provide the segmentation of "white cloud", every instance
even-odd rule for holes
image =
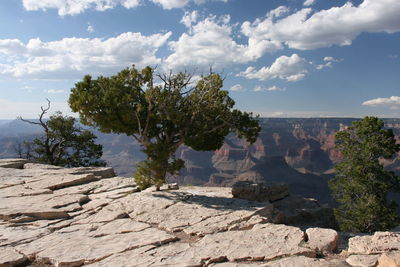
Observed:
[[[267,87],[257,86],[252,90],[256,92],[269,91],[286,91],[286,88],[282,88],[274,85],[275,86]]]
[[[89,73],[95,75],[112,73],[130,65],[135,64],[139,67],[143,67],[147,65],[156,65],[161,63],[161,59],[156,57],[156,53],[159,47],[163,46],[172,33],[154,34],[149,36],[145,36],[140,33],[127,32],[115,37],[107,39],[93,38],[65,38],[58,41],[47,42],[43,42],[38,38],[30,40],[25,44],[19,40],[13,39],[8,39],[0,40],[0,56],[5,57],[6,61],[0,63],[0,74],[17,77],[40,79],[81,78],[82,75]]]
[[[316,69],[321,70],[319,69],[327,68],[325,67],[331,68],[333,67],[333,63],[340,62],[344,60],[342,59],[336,59],[336,58],[329,56],[325,56],[323,60],[324,62],[325,63],[316,65]]]
[[[316,0],[305,0],[303,4],[305,6],[310,6],[314,4]]]
[[[288,13],[291,10],[288,7],[284,6],[280,6],[272,10],[267,13],[267,17],[272,20],[283,16],[283,15]]]
[[[154,3],[158,4],[164,9],[185,8],[183,7],[187,6],[190,2],[193,2],[198,5],[203,4],[211,0],[150,0]],[[213,1],[218,1],[227,2],[227,0],[215,0]]]
[[[165,9],[182,8],[186,6],[189,2],[189,0],[150,0],[153,2],[160,5]]]
[[[94,32],[94,28],[89,22],[88,25],[87,30],[89,33],[93,33]]]
[[[174,52],[165,59],[165,67],[168,69],[185,68],[193,66],[202,67],[219,67],[234,63],[244,63],[258,59],[267,51],[273,51],[277,50],[275,43],[267,42],[255,42],[250,38],[247,45],[239,44],[232,38],[234,26],[230,24],[230,17],[227,15],[222,17],[210,16],[202,20],[191,26],[187,33],[183,33],[178,40],[169,42],[169,47]]]
[[[51,94],[55,94],[64,93],[65,91],[66,90],[58,89],[60,90],[56,89],[50,89],[46,91],[44,91]]]
[[[245,91],[245,90],[242,85],[238,84],[233,85],[230,89],[232,91]]]
[[[399,109],[400,107],[400,96],[392,96],[388,98],[378,98],[366,101],[361,104],[367,106],[380,107],[386,107],[392,109]]]
[[[350,45],[355,38],[362,32],[381,32],[392,33],[400,31],[400,22],[399,18],[400,10],[400,0],[364,0],[360,5],[354,6],[350,1],[342,6],[314,12],[311,8],[304,8],[276,21],[269,13],[264,19],[257,19],[253,22],[246,21],[242,25],[242,32],[251,39],[255,39],[259,42],[263,41],[272,42],[276,42],[278,46],[284,44],[291,48],[303,50],[313,49],[335,45]]]
[[[198,11],[194,10],[196,11],[188,12],[186,11],[184,15],[181,20],[181,23],[185,25],[186,27],[190,28],[192,25],[193,24],[197,22],[199,15],[198,16]]]
[[[237,75],[250,79],[257,79],[263,81],[274,79],[279,79],[288,81],[293,82],[298,81],[303,79],[308,71],[309,66],[310,68],[310,63],[296,54],[292,54],[290,57],[286,56],[282,56],[278,58],[273,62],[271,66],[265,66],[258,70],[253,67],[249,67],[243,72],[241,72]]]
[[[134,8],[140,5],[144,0],[22,0],[24,8],[29,11],[45,10],[50,9],[57,9],[60,16],[71,15],[76,15],[82,13],[88,9],[94,9],[98,11],[103,11],[108,9],[112,9],[119,5],[120,5],[128,9]],[[184,8],[186,6],[191,2],[193,2],[198,5],[203,4],[208,0],[147,0],[159,5],[164,9]],[[227,0],[213,0],[218,1],[227,2]]]
[[[71,15],[75,15],[79,14],[83,12],[87,9],[94,9],[98,11],[102,11],[114,8],[118,5],[122,5],[126,8],[134,8],[140,4],[140,0],[78,0],[80,1],[72,0],[23,0],[23,5],[26,10],[31,11],[43,10],[52,9],[57,9],[60,16]]]

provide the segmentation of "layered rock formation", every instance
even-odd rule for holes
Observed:
[[[191,266],[348,266],[349,258],[345,251],[338,255],[339,236],[334,230],[315,227],[313,216],[322,217],[324,208],[314,200],[291,196],[272,202],[259,202],[232,198],[230,188],[186,187],[176,190],[164,190],[157,192],[151,188],[140,193],[129,178],[115,177],[112,168],[75,168],[67,169],[51,166],[28,163],[22,160],[0,160],[0,266]],[[369,256],[373,257],[370,261],[390,263],[398,259],[394,251],[399,250],[400,233],[388,232],[370,236],[352,237],[348,251],[361,258],[349,262],[359,262]],[[299,222],[303,228],[294,227]],[[293,225],[278,224],[283,222]]]

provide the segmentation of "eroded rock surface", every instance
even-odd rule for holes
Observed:
[[[36,262],[57,266],[195,266],[348,266],[344,257],[316,258],[335,251],[337,244],[336,231],[317,228],[309,229],[306,236],[304,231],[297,227],[273,223],[281,220],[298,216],[293,207],[285,209],[283,200],[274,203],[245,200],[232,197],[230,188],[187,187],[171,188],[157,192],[152,188],[139,192],[131,178],[114,177],[113,168],[76,168],[66,169],[53,166],[25,163],[10,168],[7,160],[0,161],[8,168],[0,168],[0,259],[0,266],[15,266],[24,262]]]

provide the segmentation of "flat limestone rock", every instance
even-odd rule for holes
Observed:
[[[50,233],[49,229],[32,226],[13,226],[13,227],[5,225],[0,225],[0,247],[7,246],[12,246],[32,241],[44,236]]]
[[[294,257],[289,257],[272,262],[265,265],[263,266],[268,267],[349,267],[352,265],[347,264],[345,261],[341,260],[333,260],[317,259],[301,256],[292,256]]]
[[[203,236],[209,234],[231,230],[243,229],[247,228],[248,229],[261,221],[255,219],[252,224],[251,218],[256,217],[257,211],[247,210],[238,210],[232,212],[223,214],[219,214],[215,216],[211,216],[203,220],[188,227],[183,230],[186,234],[193,235],[198,235]],[[272,214],[273,208],[270,204],[271,212]],[[267,219],[261,219],[262,222]]]
[[[7,221],[19,216],[24,215],[39,219],[53,219],[68,218],[69,216],[68,212],[75,211],[81,209],[80,203],[84,202],[89,198],[85,195],[76,194],[66,195],[43,194],[43,195],[28,196],[22,197],[0,198],[0,218]]]
[[[28,182],[27,185],[28,186],[32,188],[38,188],[55,190],[76,185],[78,185],[94,181],[98,180],[97,179],[93,174],[79,174],[75,175],[71,174],[64,174],[56,175],[52,174],[50,175],[43,175],[40,180],[32,182]]]
[[[146,246],[113,255],[105,259],[89,265],[87,266],[94,267],[123,266],[125,267],[148,266],[168,266],[173,267],[188,266],[187,264],[180,262],[176,262],[168,260],[173,256],[184,251],[189,249],[190,245],[187,243],[171,243],[160,247],[152,246]]]
[[[52,190],[48,189],[34,189],[24,184],[19,184],[17,185],[11,186],[0,189],[1,191],[1,197],[4,198],[14,197],[31,196],[44,194],[48,194],[52,193]]]
[[[220,257],[225,257],[227,261],[267,261],[281,257],[291,255],[304,255],[310,257],[316,257],[315,251],[308,248],[303,247],[304,241],[304,234],[299,228],[282,225],[268,224],[263,225],[257,225],[250,230],[233,231],[218,233],[211,235],[207,235],[199,241],[195,243],[188,249],[166,260],[165,264],[180,262],[189,265],[196,263],[197,264],[204,262],[204,259],[223,259]]]
[[[128,217],[129,209],[125,209],[128,208],[122,204],[118,202],[113,202],[108,205],[107,205],[92,215],[85,218],[76,222],[76,224],[98,223],[99,222],[108,222],[121,218]]]
[[[28,177],[32,177],[30,176],[27,177],[25,170],[6,168],[0,168],[0,189],[6,188],[11,186],[24,184]]]
[[[346,260],[346,262],[350,264],[351,266],[364,267],[373,267],[377,266],[379,255],[350,255]]]
[[[256,226],[254,230],[234,231],[207,235],[199,241],[194,243],[178,242],[171,243],[160,247],[147,247],[142,250],[136,249],[116,254],[93,264],[88,266],[94,267],[101,266],[197,266],[229,261],[232,266],[249,266],[260,265],[265,266],[271,260],[281,257],[286,257],[292,255],[300,255],[315,256],[315,251],[300,246],[304,241],[304,236],[302,231],[298,228],[282,225],[265,224],[267,225]],[[308,259],[308,265],[298,265],[310,267],[310,263],[319,262],[320,260],[302,257]],[[323,260],[319,266],[328,266],[323,264]],[[279,265],[282,266],[298,266],[296,265]],[[349,266],[347,265],[330,265],[333,266]],[[255,260],[259,262],[251,262],[247,260]],[[245,262],[233,263],[238,260]],[[220,266],[224,266],[223,262]]]
[[[16,247],[17,250],[25,255],[35,255],[37,259],[47,259],[57,266],[74,266],[94,262],[114,254],[129,250],[151,245],[159,245],[176,240],[176,237],[147,225],[127,219],[121,222],[117,220],[110,225],[105,224],[99,226],[99,224],[87,225],[84,227],[68,227],[27,244]]]
[[[153,191],[142,192],[125,197],[122,201],[126,207],[133,207],[133,211],[128,215],[138,221],[145,222],[158,225],[158,227],[172,232],[181,231],[191,235],[202,235],[225,231],[229,229],[251,227],[251,222],[244,225],[236,225],[240,223],[249,221],[252,216],[267,215],[271,214],[273,208],[271,204],[267,202],[261,203],[232,198],[228,188],[220,189],[216,189],[214,192],[208,189],[193,187],[189,189],[184,187],[178,190],[174,191],[151,192]]]
[[[102,260],[84,266],[91,267],[99,267],[120,266],[128,267],[143,266],[150,266],[151,263],[155,262],[155,257],[143,257],[143,253],[144,253],[157,247],[151,245],[138,248],[115,254]]]
[[[27,259],[25,256],[19,253],[14,249],[10,247],[2,247],[0,250],[0,266],[3,267],[9,267],[16,266],[25,262]]]
[[[400,232],[375,232],[374,235],[358,236],[349,239],[349,247],[348,252],[354,254],[373,254],[382,253],[394,250],[400,250]]]

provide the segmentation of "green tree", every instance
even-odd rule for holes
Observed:
[[[399,223],[399,217],[396,211],[397,205],[394,201],[387,201],[388,192],[400,192],[400,179],[392,172],[386,171],[383,166],[379,161],[382,158],[392,158],[400,149],[400,145],[397,144],[391,129],[383,129],[384,125],[383,121],[375,117],[366,117],[362,120],[353,122],[351,127],[336,134],[336,142],[337,148],[343,153],[343,160],[335,165],[336,173],[336,177],[330,181],[330,186],[333,192],[333,196],[341,204],[335,211],[335,215],[342,229],[348,231],[370,232],[389,229]]]
[[[22,146],[30,150],[24,153],[18,152],[22,157],[23,153],[27,158],[39,163],[68,167],[89,166],[105,166],[105,162],[100,159],[102,155],[102,145],[95,143],[96,136],[91,131],[82,129],[76,125],[76,119],[69,116],[63,116],[61,112],[56,112],[46,120],[42,117],[50,110],[50,101],[48,100],[48,104],[46,108],[41,107],[41,112],[38,121],[31,121],[19,117],[19,119],[30,124],[37,125],[43,128],[44,134],[30,142],[26,140]]]
[[[151,185],[156,185],[157,189],[166,181],[167,174],[176,174],[184,165],[184,161],[175,158],[175,153],[179,146],[185,145],[197,150],[214,150],[221,147],[227,134],[234,131],[240,138],[244,138],[251,143],[255,141],[260,130],[259,121],[251,116],[253,114],[233,109],[235,102],[229,96],[227,91],[222,90],[223,80],[218,74],[212,73],[201,78],[195,85],[191,86],[191,75],[187,73],[156,75],[151,67],[147,67],[139,71],[134,66],[123,70],[116,75],[109,77],[101,76],[95,79],[88,75],[75,85],[71,92],[69,103],[73,111],[79,112],[82,123],[99,128],[101,132],[112,133],[124,133],[135,138],[141,145],[148,158],[140,163],[134,176],[136,182],[140,187],[145,188]],[[154,85],[155,78],[160,81],[161,85]]]

